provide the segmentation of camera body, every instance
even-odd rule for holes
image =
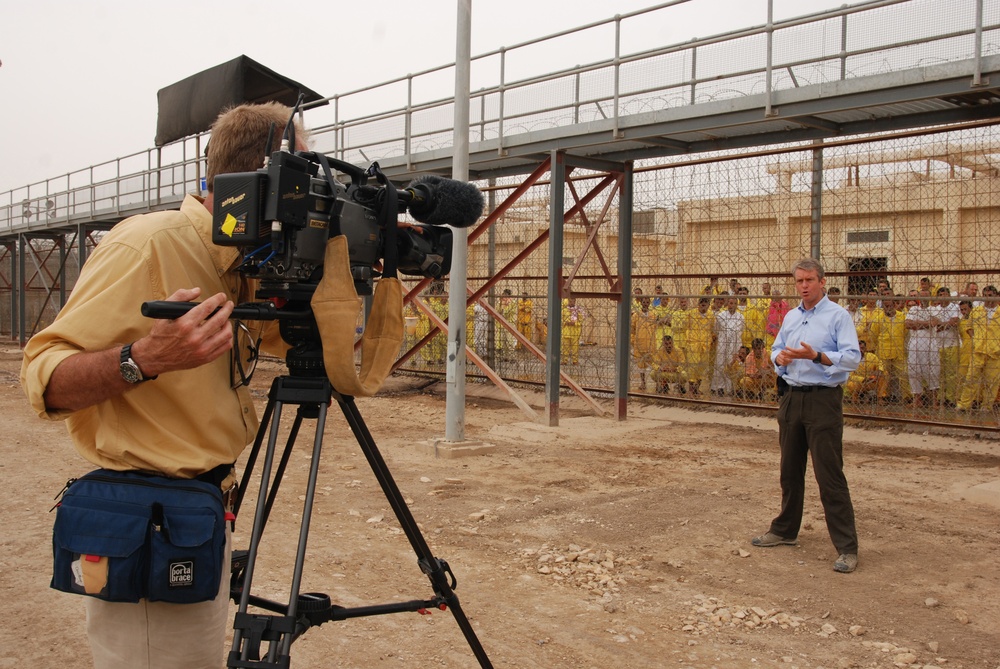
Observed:
[[[279,151],[272,154],[266,167],[255,172],[219,174],[214,181],[213,244],[244,248],[245,257],[238,271],[261,281],[261,297],[294,297],[294,293],[310,292],[320,278],[327,241],[331,236],[342,234],[347,237],[351,270],[359,294],[370,294],[378,261],[386,255],[385,240],[394,236],[398,259],[398,271],[406,275],[439,278],[449,273],[453,234],[447,227],[417,224],[395,230],[395,235],[387,235],[380,218],[394,225],[399,214],[406,210],[406,202],[400,199],[395,210],[383,217],[383,207],[392,206],[386,192],[391,186],[369,186],[366,179],[377,163],[366,172],[351,164],[310,153]],[[345,185],[333,177],[330,166],[351,177],[351,184]]]

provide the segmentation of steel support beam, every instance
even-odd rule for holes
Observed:
[[[566,171],[565,156],[562,152],[552,151],[550,162],[550,196],[549,211],[550,215],[549,248],[549,277],[547,294],[548,302],[548,327],[546,349],[547,360],[545,378],[545,395],[546,399],[545,416],[548,425],[554,427],[559,425],[559,408],[562,320],[562,272],[565,184]]]
[[[9,272],[6,278],[5,285],[0,287],[10,291],[9,302],[9,311],[10,315],[9,324],[9,335],[12,340],[17,332],[19,319],[18,308],[18,270],[17,263],[18,255],[17,248],[18,250],[17,240],[9,239],[2,242],[3,252],[0,256],[0,260],[4,260],[9,259]]]
[[[811,196],[811,204],[810,257],[820,261],[821,252],[823,181],[823,148],[821,140],[812,151]]]
[[[621,286],[621,295],[617,309],[617,328],[615,348],[615,387],[614,392],[615,418],[620,421],[626,420],[630,370],[631,297],[632,256],[633,168],[632,163],[626,163],[623,170],[624,177],[619,190],[618,272]]]

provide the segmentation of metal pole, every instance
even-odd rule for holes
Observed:
[[[87,244],[88,240],[87,229],[85,222],[77,225],[78,255],[78,269],[82,271],[83,266],[86,262],[88,254]]]
[[[619,192],[619,214],[618,271],[621,294],[617,310],[617,329],[615,347],[615,366],[616,370],[615,393],[615,416],[618,421],[626,420],[630,368],[631,296],[632,292],[631,279],[633,251],[632,238],[633,182],[633,166],[630,162],[625,165],[624,177]]]
[[[449,284],[449,315],[448,358],[446,364],[446,423],[445,440],[455,442],[464,440],[465,368],[466,361],[465,348],[465,318],[467,287],[468,231],[464,228],[454,230],[454,245]],[[469,109],[471,69],[471,0],[457,0],[455,91],[452,177],[457,180],[467,180],[469,171]]]
[[[811,223],[810,246],[810,257],[819,260],[821,251],[820,245],[822,228],[822,199],[823,177],[823,153],[822,140],[818,140],[813,150],[811,196]]]
[[[550,214],[548,303],[547,314],[548,324],[546,354],[545,386],[547,423],[551,427],[558,426],[559,414],[559,407],[562,319],[563,253],[563,235],[566,168],[563,154],[553,149],[551,153],[550,180]]]
[[[206,192],[201,186],[201,177],[202,161],[206,159],[202,154],[201,141],[202,135],[197,135],[195,138],[195,157],[194,161],[195,175],[195,190],[201,195]],[[186,174],[186,167],[185,169],[185,176]]]
[[[407,170],[412,170],[413,165],[412,150],[412,108],[413,86],[413,78],[412,74],[408,74],[407,79],[407,98],[404,128],[404,152],[406,156],[407,166]],[[458,76],[456,69],[456,77]]]
[[[841,26],[840,61],[840,79],[842,80],[846,79],[847,46],[848,42],[848,14],[842,15]]]
[[[11,279],[10,283],[11,285],[10,310],[11,315],[10,322],[10,338],[13,340],[17,334],[20,320],[19,315],[19,303],[23,298],[23,291],[18,283],[20,279],[18,267],[18,260],[22,251],[19,247],[18,240],[12,240],[9,244],[9,248],[11,255],[10,275]]]
[[[59,271],[57,275],[59,295],[59,311],[66,304],[66,260],[67,252],[65,235],[61,235],[56,242],[58,246],[59,254]]]
[[[768,0],[767,7],[766,50],[766,68],[765,72],[766,80],[766,86],[765,118],[774,115],[772,107],[773,49],[773,0]]]
[[[498,104],[498,117],[497,121],[498,131],[498,156],[505,156],[506,154],[504,147],[504,114],[505,90],[505,62],[506,50],[501,46],[499,55],[500,57],[500,66],[498,91],[499,95]]]
[[[977,0],[976,5],[975,45],[975,70],[972,83],[972,86],[979,86],[983,85],[982,70],[982,38],[983,16],[983,0]]]
[[[613,137],[620,138],[623,136],[619,127],[620,115],[619,103],[620,99],[620,73],[621,63],[620,59],[621,39],[621,15],[615,15],[615,45],[614,68],[614,104],[613,117],[614,121],[613,130]]]
[[[19,337],[19,345],[23,349],[27,340],[25,324],[27,319],[26,309],[27,295],[27,288],[25,284],[26,269],[25,264],[25,260],[29,241],[26,235],[20,233],[19,238],[19,250],[17,284],[20,295],[18,319]]]
[[[486,337],[486,352],[476,351],[480,356],[485,358],[488,365],[495,370],[497,369],[497,343],[496,339],[497,327],[492,324],[487,328]],[[487,231],[488,245],[487,269],[489,277],[494,277],[496,273],[496,225],[491,225]],[[497,304],[495,285],[491,283],[487,295],[489,305],[495,309]],[[491,189],[488,196],[488,211],[494,211],[496,199],[495,191]],[[494,185],[494,180],[490,180],[490,186]]]

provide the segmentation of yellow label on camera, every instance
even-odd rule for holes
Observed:
[[[237,219],[231,214],[227,214],[221,227],[221,232],[231,238],[232,237],[237,225]]]

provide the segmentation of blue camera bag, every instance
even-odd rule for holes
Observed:
[[[181,480],[143,474],[100,469],[69,482],[58,505],[53,534],[54,571],[51,586],[58,590],[117,602],[160,601],[179,603],[193,603],[215,599],[218,593],[225,560],[226,529],[222,495],[218,486],[198,480]]]

